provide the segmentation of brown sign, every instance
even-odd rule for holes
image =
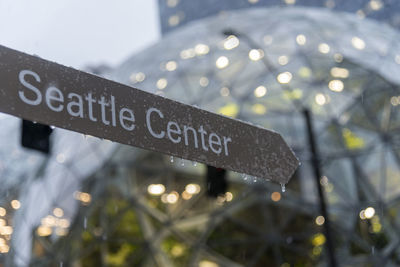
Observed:
[[[298,160],[279,134],[247,123],[235,120],[155,95],[93,75],[0,46],[0,111],[26,119],[134,146],[175,156],[282,183],[287,183],[299,164]]]

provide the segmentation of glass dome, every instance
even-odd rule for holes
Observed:
[[[320,9],[291,7],[287,8],[252,9],[224,13],[218,16],[191,23],[167,35],[162,41],[127,60],[109,77],[129,85],[280,132],[301,159],[302,166],[282,193],[280,185],[246,178],[234,173],[227,173],[229,191],[215,199],[207,197],[204,181],[206,166],[95,139],[91,141],[76,136],[67,142],[72,154],[71,164],[64,164],[66,172],[52,173],[50,164],[45,174],[32,176],[41,178],[25,184],[21,208],[16,215],[16,233],[13,237],[11,260],[21,265],[29,263],[33,266],[53,265],[112,266],[315,266],[326,262],[325,237],[322,230],[325,219],[319,212],[303,110],[311,109],[324,176],[319,180],[327,197],[337,259],[342,265],[361,266],[369,263],[393,266],[400,264],[396,232],[399,228],[398,208],[400,171],[398,138],[400,94],[399,90],[400,36],[389,26],[350,14]],[[40,202],[45,193],[51,195],[52,202]],[[75,134],[59,131],[61,137]],[[59,151],[50,158],[57,161]],[[81,148],[90,151],[78,153]],[[66,173],[75,170],[71,177]],[[88,162],[82,161],[89,154]]]

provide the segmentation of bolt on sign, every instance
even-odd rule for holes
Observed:
[[[117,142],[190,160],[278,182],[283,184],[287,183],[300,163],[283,139],[278,133],[258,127],[155,95],[90,74],[51,62],[4,47],[0,45],[0,111],[29,120],[111,140]]]

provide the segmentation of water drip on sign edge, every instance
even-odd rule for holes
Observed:
[[[170,156],[170,162],[173,163],[174,161],[174,157],[172,156]]]
[[[286,190],[286,185],[282,183],[281,184],[281,190],[283,194]]]

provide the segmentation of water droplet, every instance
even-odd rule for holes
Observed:
[[[257,182],[257,178],[255,176],[253,179],[254,184],[255,183]]]
[[[84,217],[84,229],[88,228],[87,227],[87,219],[88,218]]]
[[[286,190],[286,188],[285,184],[281,183],[281,188],[283,194]]]
[[[242,178],[246,181],[248,178],[246,174],[242,174]]]
[[[174,157],[172,156],[170,156],[170,162],[173,163],[174,161]]]
[[[51,129],[55,129],[56,127],[51,125],[50,127]]]
[[[192,161],[192,164],[195,168],[197,166],[197,162],[196,161]]]
[[[183,159],[181,159],[181,163],[180,164],[181,166],[185,166],[185,160]]]

